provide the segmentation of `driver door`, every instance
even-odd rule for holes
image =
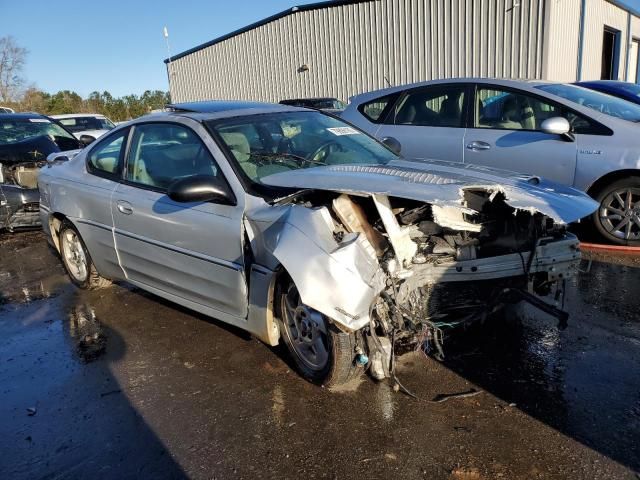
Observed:
[[[212,202],[181,203],[171,200],[166,194],[169,184],[177,178],[197,174],[214,175],[226,181],[211,153],[195,131],[183,124],[164,122],[136,124],[132,129],[126,162],[124,182],[118,185],[113,194],[111,204],[117,253],[128,280],[159,295],[175,300],[182,299],[192,302],[189,306],[197,310],[201,306],[241,318],[247,316],[247,288],[244,272],[244,260],[241,223],[244,199],[239,198],[236,206]]]
[[[474,104],[473,125],[466,132],[464,138],[464,162],[540,176],[567,185],[573,185],[575,175],[577,155],[577,142],[568,140],[560,136],[543,132],[540,127],[543,121],[550,117],[564,116],[562,106],[519,90],[506,89],[498,86],[478,85]]]

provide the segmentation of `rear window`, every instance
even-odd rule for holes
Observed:
[[[363,104],[359,106],[359,110],[366,118],[375,123],[382,123],[385,118],[387,113],[395,101],[399,94],[396,93],[381,97]]]

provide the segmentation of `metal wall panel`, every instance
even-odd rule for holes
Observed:
[[[543,21],[545,0],[375,0],[304,11],[298,11],[179,58],[168,64],[172,100],[177,102],[211,99],[241,99],[267,101],[277,101],[284,98],[330,96],[346,99],[355,94],[388,86],[438,78],[481,76],[540,78],[542,74]],[[308,72],[298,72],[302,65],[308,65]]]
[[[588,80],[599,79],[601,75],[602,59],[602,49],[604,30],[605,25],[620,32],[619,62],[618,79],[624,79],[627,54],[627,39],[628,13],[621,8],[605,0],[586,0],[582,76],[581,80]]]
[[[544,51],[543,78],[553,80],[567,82],[575,81],[578,68],[578,57],[580,30],[580,13],[582,0],[548,0],[546,7],[545,38]]]

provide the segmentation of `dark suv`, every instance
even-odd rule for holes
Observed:
[[[52,153],[82,148],[82,144],[67,130],[53,119],[36,113],[9,113],[0,116],[0,230],[6,229],[11,231],[17,228],[40,226],[39,211],[39,193],[37,187],[38,170],[46,163],[47,156]]]

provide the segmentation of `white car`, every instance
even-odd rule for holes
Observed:
[[[485,78],[462,78],[431,81],[401,86],[363,94],[353,98],[341,117],[381,140],[410,159],[437,159],[533,174],[586,192],[601,205],[592,216],[590,221],[604,242],[640,247],[640,148],[638,142],[638,127],[640,120],[640,106],[612,96],[570,84]]]
[[[51,115],[50,117],[55,119],[64,126],[67,130],[71,131],[76,138],[80,139],[83,135],[91,137],[95,140],[115,127],[115,124],[108,118],[102,114],[67,114]]]

